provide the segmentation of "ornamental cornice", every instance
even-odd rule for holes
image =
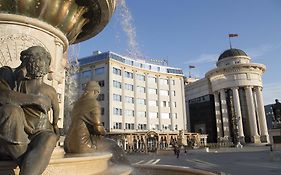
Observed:
[[[210,78],[213,76],[217,76],[222,74],[226,74],[240,72],[246,72],[250,73],[253,72],[261,74],[264,72],[265,72],[266,66],[262,64],[249,63],[247,64],[241,64],[231,65],[223,67],[213,69],[205,74],[205,77]]]

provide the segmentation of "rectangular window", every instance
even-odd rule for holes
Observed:
[[[141,93],[145,93],[145,87],[141,86],[137,86],[137,92]]]
[[[133,91],[134,89],[133,90],[133,86],[134,85],[130,84],[125,83],[125,89],[128,90]]]
[[[153,100],[149,100],[151,101],[148,101],[148,105],[151,106],[158,106],[157,101]]]
[[[177,113],[173,113],[172,116],[174,119],[177,119]]]
[[[146,129],[146,124],[138,124],[138,129],[141,130],[146,130],[147,128]]]
[[[82,78],[87,79],[91,79],[92,73],[92,71],[90,70],[86,70],[82,72]]]
[[[176,102],[173,102],[173,107],[177,107]]]
[[[144,111],[138,111],[137,113],[137,117],[146,117],[146,112]]]
[[[134,110],[124,110],[124,115],[127,117],[134,117]]]
[[[100,75],[104,74],[105,70],[105,68],[103,67],[99,67],[101,68],[96,68],[95,71],[95,75]]]
[[[134,130],[134,123],[125,123],[125,129]]]
[[[113,108],[113,114],[116,115],[122,116],[122,109],[118,108]]]
[[[163,96],[169,96],[169,91],[167,90],[160,90],[160,95]]]
[[[156,77],[148,76],[148,82],[152,83],[156,83],[157,81]]]
[[[150,120],[152,118],[158,118],[158,113],[156,112],[150,112],[149,115]]]
[[[168,85],[168,79],[166,79],[160,78],[159,81],[160,84],[163,85]]]
[[[125,71],[125,73],[124,71],[125,77],[133,79],[133,73],[131,72]]]
[[[170,114],[168,113],[161,113],[161,119],[169,119],[170,118]]]
[[[122,129],[122,123],[118,122],[114,122],[113,125],[113,129]]]
[[[173,92],[173,96],[176,96],[176,91],[171,91]]]
[[[151,88],[149,88],[148,91],[149,94],[157,94],[157,89]]]
[[[97,98],[98,101],[104,101],[105,95],[103,94],[99,94],[99,96]]]
[[[121,77],[121,69],[120,69],[113,67],[113,73],[117,75],[120,75]]]
[[[172,85],[175,85],[175,80],[170,80],[172,81]]]
[[[137,104],[146,105],[146,100],[141,98],[137,98]]]
[[[102,106],[101,108],[101,115],[104,115],[105,111],[105,110]]]
[[[120,88],[121,90],[122,86],[121,82],[114,80],[113,81],[113,87],[118,88]]]
[[[100,80],[102,81],[98,81],[98,83],[100,87],[104,87],[105,83],[104,80]]]
[[[161,107],[169,107],[169,105],[168,101],[162,101],[161,103]]]
[[[143,81],[145,81],[145,75],[142,75],[138,74],[136,75],[138,80]]]
[[[115,101],[122,102],[122,96],[117,94],[113,94],[113,100]]]
[[[125,102],[128,103],[134,103],[134,97],[125,96]]]

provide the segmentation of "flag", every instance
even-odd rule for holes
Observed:
[[[189,69],[195,68],[195,66],[191,65],[189,65]]]
[[[229,34],[229,37],[238,37],[238,34]]]

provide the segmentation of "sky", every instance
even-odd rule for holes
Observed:
[[[187,77],[189,73],[189,65],[195,66],[195,69],[191,69],[191,76],[199,78],[203,78],[206,72],[216,67],[216,62],[220,54],[229,48],[228,33],[236,33],[240,36],[232,39],[232,47],[241,49],[247,53],[252,59],[252,63],[260,63],[266,65],[266,71],[263,77],[263,83],[264,87],[263,92],[265,105],[273,103],[276,98],[281,101],[281,0],[125,0],[119,0],[118,6],[110,21],[103,31],[93,38],[70,47],[70,55],[80,58],[90,56],[93,52],[98,50],[103,52],[110,51],[126,56],[131,55],[136,55],[141,58],[163,59],[168,60],[169,66],[173,67],[182,68]]]

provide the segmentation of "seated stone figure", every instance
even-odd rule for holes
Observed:
[[[56,98],[53,91],[47,88],[43,88],[42,78],[46,73],[50,64],[50,55],[43,47],[35,46],[21,52],[21,65],[15,69],[12,69],[6,66],[0,68],[0,160],[15,160],[20,168],[20,175],[38,175],[43,173],[49,162],[53,150],[56,144],[58,137],[53,131],[54,129],[58,133],[56,124],[58,113],[58,107],[55,102]],[[52,128],[45,127],[47,113],[50,108],[53,108],[54,114],[54,119]],[[27,71],[25,68],[29,66],[28,73],[29,75],[28,80],[25,80]],[[38,73],[39,72],[45,72],[39,76],[30,76]],[[31,119],[31,115],[38,118],[36,120]],[[22,92],[28,92],[28,94],[17,92],[21,89]],[[30,67],[36,63],[37,66],[32,68]],[[27,112],[31,110],[31,114]],[[28,81],[31,81],[29,85]]]
[[[100,92],[100,88],[97,82],[93,81],[89,81],[86,86],[84,94],[80,97],[74,105],[72,112],[72,121],[65,139],[64,148],[66,153],[75,154],[91,153],[97,150],[112,153],[112,162],[120,164],[129,164],[129,162],[125,155],[125,153],[117,144],[114,140],[105,137],[103,136],[107,133],[101,123],[101,110],[99,102],[96,99]]]

